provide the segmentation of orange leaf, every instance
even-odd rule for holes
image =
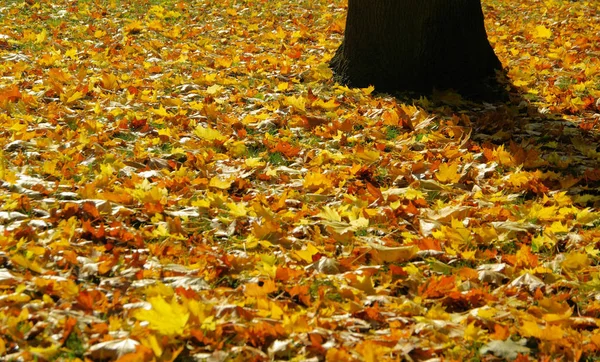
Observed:
[[[262,281],[258,283],[249,283],[245,284],[244,289],[244,295],[251,297],[262,297],[274,292],[278,290],[275,284],[272,280],[265,280],[267,281]]]
[[[419,287],[419,291],[420,295],[424,298],[436,298],[443,297],[451,291],[456,290],[456,280],[455,276],[443,276],[439,277],[432,277],[428,284],[422,285]]]
[[[93,219],[98,219],[100,218],[100,214],[97,208],[95,203],[91,201],[85,201],[81,206],[82,211],[90,218]]]
[[[348,362],[357,360],[350,354],[350,353],[343,349],[333,348],[329,348],[331,349],[327,350],[326,359],[327,362]]]
[[[494,324],[494,333],[489,336],[491,339],[496,340],[505,340],[510,336],[510,332],[509,327],[498,324]]]
[[[65,322],[63,329],[63,336],[61,340],[61,344],[64,344],[67,339],[68,339],[69,335],[73,332],[74,328],[77,323],[77,319],[70,317],[69,316]]]
[[[369,182],[367,182],[367,191],[375,198],[379,200],[383,200],[384,198],[382,193],[380,189],[371,183]]]

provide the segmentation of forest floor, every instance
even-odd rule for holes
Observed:
[[[596,1],[483,0],[488,35],[512,82],[510,103],[472,103],[452,93],[417,99],[376,94],[370,89],[351,89],[335,84],[327,64],[343,38],[345,0],[37,1],[4,1],[0,6],[0,354],[2,360],[239,361],[293,360],[297,361],[496,360],[599,360],[600,352],[600,3]]]

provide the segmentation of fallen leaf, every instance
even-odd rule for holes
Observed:
[[[160,296],[158,296],[147,299],[151,306],[150,310],[139,309],[132,314],[136,319],[148,322],[150,328],[164,335],[169,336],[181,335],[183,333],[189,318],[189,312],[174,299],[169,303]]]
[[[524,339],[516,342],[511,339],[508,339],[504,341],[497,340],[493,340],[489,342],[485,345],[480,348],[479,353],[483,354],[491,353],[495,355],[496,357],[509,360],[513,360],[517,358],[519,354],[529,354],[531,351],[531,349],[525,346],[526,340]]]

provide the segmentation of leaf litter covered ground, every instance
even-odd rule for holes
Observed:
[[[0,355],[6,360],[204,360],[217,361],[312,360],[347,361],[426,360],[593,360],[600,356],[599,190],[600,6],[595,2],[484,0],[488,34],[512,81],[511,103],[469,103],[450,93],[438,95],[436,101],[376,95],[369,89],[350,89],[336,85],[326,64],[343,37],[345,1],[66,1],[5,1],[0,9]]]

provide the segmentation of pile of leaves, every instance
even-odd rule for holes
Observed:
[[[349,361],[506,359],[591,360],[600,356],[600,229],[600,150],[600,5],[596,1],[484,0],[488,36],[509,73],[511,101],[501,104],[466,102],[453,92],[436,95],[436,99],[395,97],[337,85],[327,65],[343,36],[346,2],[341,0],[31,1],[7,0],[0,5],[0,354],[4,360],[236,361],[297,360]]]

